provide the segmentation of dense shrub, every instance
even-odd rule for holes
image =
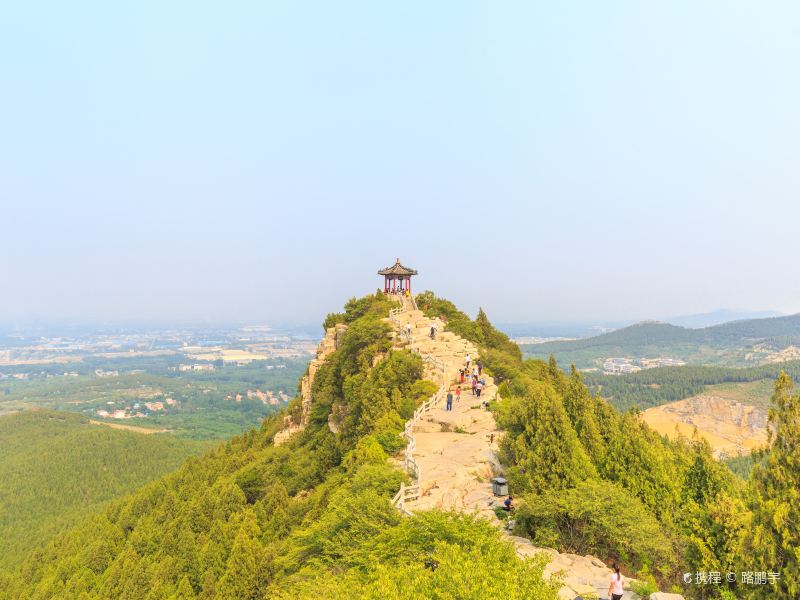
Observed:
[[[596,554],[606,560],[620,560],[631,570],[640,568],[645,564],[658,567],[671,567],[675,560],[675,554],[669,539],[658,521],[641,502],[631,497],[623,488],[607,482],[589,480],[569,489],[548,491],[538,495],[526,495],[516,514],[517,520],[517,531],[530,537],[535,544],[550,547],[577,554]]]
[[[364,511],[371,514],[371,523],[383,520],[381,532],[366,536],[358,551],[342,558],[348,565],[347,570],[339,570],[336,577],[329,577],[323,572],[310,577],[305,573],[300,573],[284,582],[280,589],[275,590],[276,598],[375,598],[401,600],[408,598],[480,598],[497,597],[522,600],[531,598],[550,600],[557,598],[558,584],[546,582],[543,576],[544,557],[526,561],[519,560],[511,543],[492,525],[470,516],[435,512],[424,512],[400,521],[390,512],[380,513],[369,500],[352,503],[336,517],[334,530],[339,530],[344,522],[361,522]],[[326,535],[336,535],[329,524],[325,524]],[[350,549],[352,544],[339,544]]]

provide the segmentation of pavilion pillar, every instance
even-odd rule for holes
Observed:
[[[393,266],[378,270],[378,274],[384,276],[384,294],[396,294],[411,295],[411,279],[413,275],[417,275],[417,271],[403,266],[398,258]]]

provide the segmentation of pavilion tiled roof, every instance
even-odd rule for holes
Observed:
[[[378,271],[378,275],[400,275],[404,276],[413,275],[417,275],[418,271],[406,267],[401,264],[398,257],[395,264],[391,266]]]

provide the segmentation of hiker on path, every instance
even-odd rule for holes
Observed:
[[[483,389],[483,385],[479,380],[478,383],[476,385],[476,394],[478,398],[480,398],[482,389]]]
[[[459,385],[456,390],[456,401],[460,403],[461,395],[461,388]]]
[[[435,339],[436,333],[436,327],[435,323],[431,323],[430,330],[430,337],[431,339]]]
[[[463,384],[465,380],[465,369],[459,369],[459,375],[460,379],[459,383]]]
[[[465,360],[466,367],[467,371],[469,369],[470,361],[470,355],[466,353]]]
[[[477,361],[476,359],[476,364],[478,371],[478,375],[482,375],[482,371],[483,365],[482,361],[479,359]]]
[[[410,322],[406,324],[406,335],[409,341],[411,341],[412,333],[411,334],[412,329],[411,324]]]
[[[452,393],[449,390],[448,393],[446,397],[446,411],[452,411],[452,407],[453,397]]]
[[[613,565],[614,572],[611,576],[609,588],[609,595],[612,600],[621,600],[623,596],[623,576],[621,575],[619,566],[615,563]]]
[[[472,379],[472,385],[471,387],[472,391],[472,395],[475,396],[476,395],[477,381],[476,379]]]
[[[505,500],[503,503],[502,509],[510,513],[513,509],[513,499],[511,495],[509,495]]]

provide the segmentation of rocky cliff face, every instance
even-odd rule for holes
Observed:
[[[710,444],[717,458],[721,458],[749,454],[753,448],[765,445],[768,440],[767,412],[760,409],[725,398],[707,394],[702,394],[691,398],[648,409],[642,415],[643,420],[652,428],[660,433],[669,437],[680,435],[691,438],[695,428]]]
[[[274,445],[280,445],[307,426],[309,418],[312,399],[312,388],[315,375],[320,367],[327,359],[340,345],[348,325],[338,324],[334,327],[328,328],[317,349],[316,357],[310,361],[307,374],[301,379],[300,388],[302,411],[299,422],[293,421],[291,416],[285,417],[283,429],[274,437]]]

